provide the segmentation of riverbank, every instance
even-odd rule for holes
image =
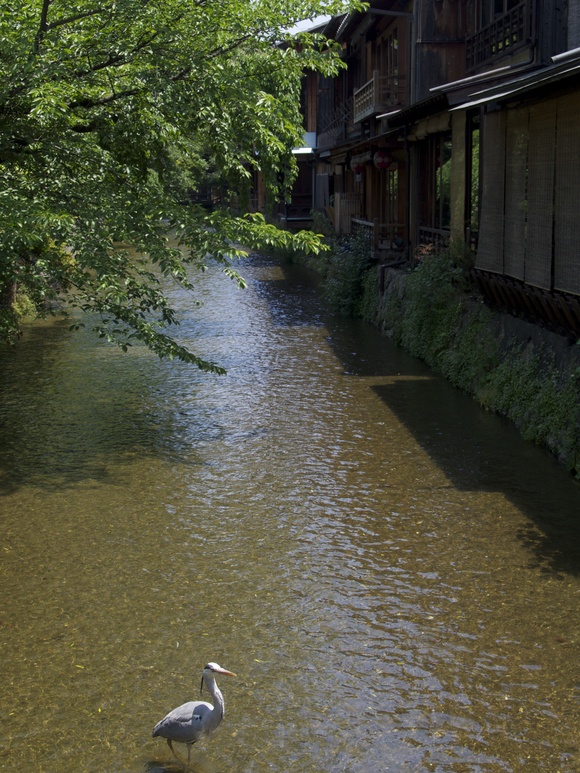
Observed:
[[[489,309],[469,282],[466,267],[449,253],[428,256],[415,267],[385,268],[379,293],[379,266],[365,264],[360,260],[355,245],[353,262],[347,272],[344,251],[333,250],[327,258],[313,260],[298,259],[325,275],[325,284],[328,298],[339,310],[365,318],[412,355],[418,357],[460,389],[473,397],[485,409],[501,415],[513,423],[525,439],[549,450],[573,474],[580,479],[580,345],[525,321]]]

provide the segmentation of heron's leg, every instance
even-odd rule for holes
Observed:
[[[188,755],[187,762],[187,766],[185,767],[185,762],[181,757],[175,750],[171,739],[167,739],[168,746],[175,757],[181,765],[183,765],[187,771],[190,769],[190,762],[191,748],[194,742],[187,744]]]
[[[182,760],[175,750],[171,739],[167,739],[167,742],[170,749],[173,754],[180,764],[184,764]]]

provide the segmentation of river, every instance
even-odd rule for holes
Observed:
[[[364,323],[335,317],[323,305],[315,279],[307,270],[252,256],[240,266],[249,288],[243,292],[215,268],[199,281],[200,310],[175,290],[185,317],[178,334],[200,354],[228,367],[227,376],[207,375],[176,362],[161,362],[139,346],[124,353],[54,320],[29,327],[16,348],[0,350],[0,655],[0,770],[53,773],[178,771],[163,740],[151,738],[151,728],[170,708],[198,696],[201,668],[212,659],[238,675],[218,680],[226,700],[226,718],[213,739],[193,747],[192,764],[196,773],[380,773],[390,771],[575,773],[580,769],[580,488],[550,456],[522,441],[510,425],[488,413]]]

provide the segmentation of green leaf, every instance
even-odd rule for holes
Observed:
[[[285,193],[298,171],[290,149],[302,138],[299,92],[304,71],[313,68],[330,75],[342,66],[338,49],[319,36],[290,37],[288,31],[297,21],[324,13],[339,13],[359,6],[357,2],[289,0],[185,0],[116,0],[108,4],[88,0],[24,0],[3,5],[0,16],[0,293],[16,286],[40,309],[54,309],[56,304],[102,315],[97,334],[127,350],[130,340],[140,340],[161,357],[173,357],[214,373],[223,372],[219,365],[205,362],[176,342],[169,332],[180,321],[168,298],[172,281],[191,291],[209,260],[215,260],[242,289],[246,284],[233,264],[249,250],[265,246],[291,246],[314,253],[324,248],[317,234],[305,233],[292,236],[267,223],[260,215],[236,215],[226,204],[245,201],[254,171],[260,170],[271,196]],[[16,335],[18,317],[14,308],[0,308],[0,338]],[[212,212],[195,202],[205,192],[219,190],[223,208]]]

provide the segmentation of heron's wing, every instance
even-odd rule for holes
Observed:
[[[185,703],[170,712],[153,728],[153,737],[160,736],[175,741],[185,743],[193,743],[204,733],[213,707],[208,703],[199,701]]]

